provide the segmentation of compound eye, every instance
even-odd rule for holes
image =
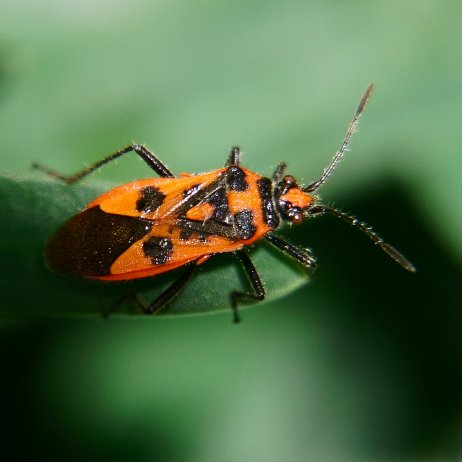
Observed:
[[[299,207],[293,207],[289,210],[288,215],[288,217],[291,222],[295,224],[300,224],[303,222],[304,218],[302,211]]]
[[[283,182],[284,182],[286,186],[290,187],[297,184],[295,177],[294,177],[291,175],[285,175],[283,178]]]
[[[304,217],[302,213],[300,212],[298,212],[294,214],[292,218],[292,223],[297,224],[301,224],[303,221]]]

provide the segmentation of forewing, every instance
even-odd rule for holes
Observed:
[[[238,241],[223,236],[189,231],[179,227],[176,220],[165,219],[156,222],[150,232],[142,239],[133,244],[115,260],[110,269],[110,274],[101,279],[132,279],[152,276],[169,271],[185,264],[216,253],[230,252],[242,248],[242,244]]]
[[[111,280],[147,277],[166,272],[190,262],[205,258],[216,253],[230,252],[242,248],[232,222],[227,199],[225,176],[226,169],[220,169],[205,174],[193,175],[184,175],[178,178],[164,178],[140,180],[120,186],[104,194],[91,203],[88,207],[99,206],[106,214],[136,217],[150,222],[151,227],[144,237],[136,241],[113,261],[109,273],[100,278]]]
[[[151,220],[160,220],[177,216],[202,201],[207,194],[211,194],[210,189],[218,189],[224,185],[223,176],[224,168],[207,173],[196,175],[185,175],[178,178],[155,178],[140,180],[125,184],[109,191],[100,196],[86,207],[89,208],[98,205],[106,213],[145,218]]]

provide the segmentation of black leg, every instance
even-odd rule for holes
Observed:
[[[239,323],[240,319],[238,313],[238,300],[245,299],[256,300],[260,301],[265,298],[266,292],[259,275],[252,261],[246,251],[242,250],[235,253],[239,256],[250,281],[254,292],[255,293],[234,291],[231,294],[231,299],[233,314],[233,323]]]
[[[274,184],[278,184],[282,178],[284,174],[287,164],[283,162],[281,162],[276,168],[276,169],[273,175],[273,182]]]
[[[226,166],[240,165],[240,148],[236,146],[232,147],[227,161],[225,165]]]
[[[137,296],[136,303],[141,310],[145,314],[156,314],[168,305],[173,299],[183,288],[189,280],[197,266],[195,264],[191,264],[181,275],[177,280],[176,280],[150,304],[146,305],[141,302]]]
[[[299,263],[306,267],[311,269],[316,266],[316,261],[315,259],[309,250],[299,248],[293,245],[281,238],[269,232],[265,237],[273,245],[281,250],[285,253],[296,259]]]
[[[136,152],[160,177],[175,177],[172,173],[156,156],[143,146],[136,144],[131,144],[95,163],[72,175],[64,175],[35,162],[32,167],[40,170],[57,179],[63,181],[68,184],[73,184],[100,167],[121,156],[132,151]]]
[[[136,293],[130,292],[123,295],[108,309],[102,313],[103,318],[108,318],[111,313],[116,312],[119,306],[127,301],[128,301],[134,304],[138,310],[145,314],[151,315],[152,314],[156,314],[168,305],[187,283],[192,275],[196,267],[197,266],[193,263],[182,273],[180,277],[176,280],[149,305],[146,305],[139,297]]]

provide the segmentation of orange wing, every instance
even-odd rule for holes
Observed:
[[[244,191],[228,191],[226,167],[208,173],[195,175],[183,175],[178,178],[161,178],[138,180],[115,188],[103,194],[89,204],[86,210],[76,215],[61,226],[50,240],[45,253],[48,266],[58,273],[107,280],[124,280],[153,276],[192,262],[201,263],[213,254],[236,251],[260,238],[272,228],[264,222],[258,186],[261,177],[244,170],[248,188]],[[240,222],[234,218],[239,214],[248,220]]]
[[[150,222],[150,230],[140,239],[133,243],[113,261],[107,275],[97,275],[98,280],[125,280],[153,276],[181,266],[189,262],[201,259],[205,261],[212,254],[237,250],[244,246],[233,236],[234,230],[226,218],[217,221],[216,217],[211,218],[215,208],[206,201],[215,193],[225,194],[225,169],[219,169],[208,173],[196,175],[184,175],[178,178],[159,178],[134,181],[116,188],[102,195],[89,204],[88,209],[97,206],[107,214],[137,217]]]
[[[224,237],[208,234],[195,233],[182,235],[183,230],[178,227],[176,220],[162,220],[155,223],[150,232],[142,239],[133,244],[115,260],[110,269],[110,274],[97,278],[104,280],[120,280],[133,279],[154,276],[171,270],[201,258],[200,264],[213,254],[238,250],[244,246],[241,242]]]
[[[90,203],[87,208],[98,205],[104,212],[121,215],[145,218],[151,220],[157,220],[176,215],[184,204],[202,191],[208,188],[212,183],[217,182],[217,188],[221,186],[218,181],[222,176],[226,169],[219,169],[207,173],[195,175],[184,175],[177,178],[153,178],[134,181],[115,188],[103,194]],[[144,197],[146,207],[139,207]]]

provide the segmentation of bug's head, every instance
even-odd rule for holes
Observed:
[[[277,207],[280,214],[283,219],[291,223],[298,224],[302,223],[304,219],[308,214],[309,209],[313,206],[316,200],[316,197],[311,195],[302,188],[300,187],[295,178],[291,175],[285,175],[278,182],[275,189],[275,195]]]

